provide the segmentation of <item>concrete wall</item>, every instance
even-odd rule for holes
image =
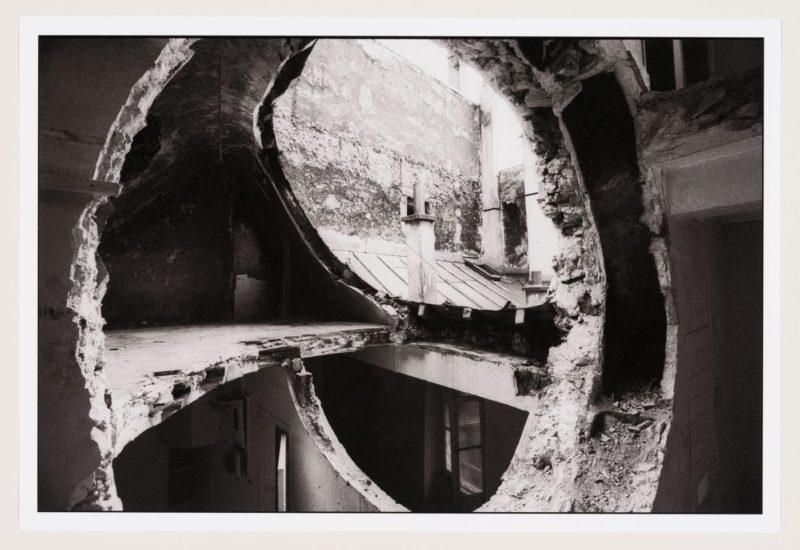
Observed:
[[[309,434],[300,419],[287,386],[287,376],[280,367],[265,369],[220,387],[129,444],[115,461],[115,472],[120,496],[126,511],[179,511],[170,506],[169,493],[170,449],[207,448],[211,460],[194,483],[206,486],[196,492],[200,497],[192,511],[236,512],[275,511],[276,496],[275,492],[276,428],[289,433],[288,475],[288,511],[378,511],[375,507],[336,471]],[[214,403],[216,397],[237,392],[247,397],[247,472],[239,476],[224,469],[225,455],[231,444],[231,410]]]
[[[332,247],[372,241],[405,244],[400,221],[400,203],[403,193],[411,195],[414,181],[423,180],[427,194],[437,211],[436,246],[438,250],[456,251],[462,249],[477,252],[480,246],[479,143],[478,109],[453,90],[428,76],[393,52],[372,40],[340,40],[324,39],[318,41],[301,76],[276,104],[274,126],[283,168],[295,194],[313,224]]]

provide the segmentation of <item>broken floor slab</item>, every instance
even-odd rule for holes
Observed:
[[[118,454],[125,445],[145,430],[155,425],[211,390],[225,383],[265,367],[292,363],[300,370],[299,359],[343,352],[388,342],[389,330],[386,326],[354,323],[299,324],[214,325],[169,327],[149,329],[111,331],[106,334],[105,371],[107,386],[105,401],[111,412],[114,437],[114,453]]]

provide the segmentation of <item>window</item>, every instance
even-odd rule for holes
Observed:
[[[483,422],[483,404],[482,399],[470,396],[459,396],[444,400],[445,468],[453,480],[454,493],[453,497],[459,509],[472,510],[485,501],[484,486],[484,445]]]
[[[275,480],[276,502],[276,511],[281,512],[288,511],[288,479],[287,475],[288,459],[288,433],[276,426]]]

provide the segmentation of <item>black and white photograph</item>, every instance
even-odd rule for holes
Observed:
[[[36,300],[35,487],[37,513],[188,513],[361,513],[365,523],[380,513],[507,516],[511,514],[760,515],[765,511],[764,352],[765,40],[762,32],[721,34],[656,33],[548,35],[285,33],[275,25],[260,35],[41,33],[36,37]]]

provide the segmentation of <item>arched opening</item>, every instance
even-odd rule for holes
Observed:
[[[147,115],[147,124],[136,136],[120,172],[125,191],[113,204],[99,250],[112,280],[103,308],[111,329],[107,334],[110,363],[127,338],[135,337],[136,329],[182,325],[258,322],[291,319],[296,312],[313,312],[313,319],[337,319],[347,315],[330,296],[336,282],[319,276],[330,266],[341,269],[333,257],[329,263],[314,256],[316,251],[326,252],[303,208],[291,183],[285,177],[279,156],[281,149],[270,134],[276,122],[274,107],[280,94],[301,71],[307,52],[283,65],[255,117],[261,134],[257,136],[265,146],[263,159],[254,159],[243,144],[245,137],[241,120],[229,114],[229,103],[243,91],[223,78],[227,58],[231,64],[241,63],[242,46],[235,41],[209,41],[196,44],[193,60],[157,97]],[[470,510],[483,503],[497,485],[516,443],[514,436],[503,444],[503,468],[493,462],[487,488],[481,488],[480,498],[449,505]],[[196,457],[186,448],[176,447],[176,462],[198,460],[200,474],[206,475],[212,450],[198,443]],[[170,394],[179,409],[185,396],[196,396],[192,383],[177,383]],[[189,96],[181,91],[200,82],[205,93]],[[148,337],[156,344],[175,337],[163,331]],[[531,337],[545,354],[547,337],[540,334]],[[186,126],[193,119],[206,120],[209,125]],[[429,498],[422,506],[449,509],[446,504],[434,505]],[[446,401],[456,397],[452,390],[441,388],[438,392],[450,392]],[[463,203],[464,215],[471,215],[469,202]],[[439,237],[445,245],[452,240],[448,234]],[[465,105],[465,113],[475,113],[475,106]],[[145,445],[155,436],[147,435],[138,446]],[[487,327],[493,324],[491,317],[482,321]],[[470,121],[476,129],[479,116]],[[209,370],[199,387],[212,375]],[[127,455],[135,457],[137,445]]]
[[[312,388],[296,385],[295,374],[277,366],[272,366],[219,386],[129,443],[114,460],[114,470],[118,492],[127,512],[236,512],[405,511],[368,478],[350,459],[328,424]]]

